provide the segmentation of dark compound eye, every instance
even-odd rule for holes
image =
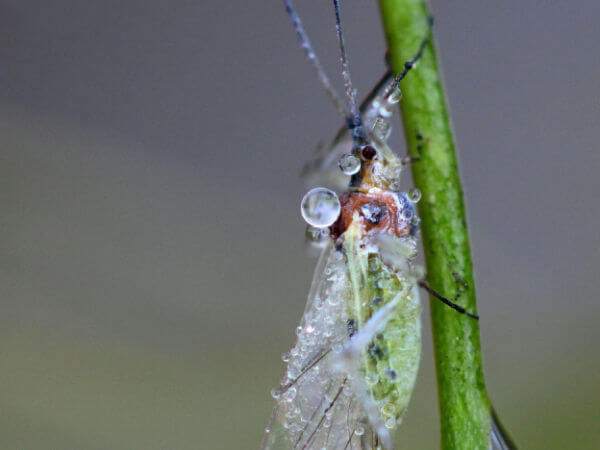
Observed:
[[[366,203],[360,207],[360,212],[365,219],[372,224],[378,224],[382,220],[385,215],[386,211],[384,206],[378,203],[374,202]]]
[[[377,154],[377,152],[374,147],[370,145],[366,145],[366,146],[362,148],[361,152],[363,159],[367,160],[371,160],[374,159]]]

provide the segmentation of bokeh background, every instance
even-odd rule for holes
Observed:
[[[305,60],[279,0],[213,2],[174,0],[34,1],[4,0],[0,6],[0,367],[0,447],[10,449],[256,449],[273,404],[268,391],[278,383],[283,367],[279,355],[292,344],[315,262],[306,252],[298,203],[305,189],[297,174],[319,140],[329,140],[340,122]],[[500,415],[522,448],[597,448],[600,437],[600,337],[598,296],[600,159],[597,142],[600,135],[600,4],[596,1],[435,1],[432,8],[460,155],[476,267],[487,385]],[[384,71],[385,48],[375,1],[346,0],[343,4],[352,71],[363,95]],[[426,333],[422,366],[412,405],[397,437],[400,448],[437,448],[440,440],[427,306],[423,314]],[[325,66],[336,82],[339,73],[330,1],[298,0],[296,4]],[[395,129],[395,143],[403,151],[400,126]]]

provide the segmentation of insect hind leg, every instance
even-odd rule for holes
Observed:
[[[460,313],[472,318],[479,321],[479,315],[471,313],[465,310],[464,308],[443,296],[436,291],[424,280],[420,280],[418,283],[420,287],[426,290],[432,296],[446,305]]]

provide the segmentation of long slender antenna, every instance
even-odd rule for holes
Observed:
[[[351,116],[348,121],[349,127],[355,140],[359,140],[364,138],[361,126],[362,126],[356,98],[356,91],[354,90],[351,78],[348,59],[346,51],[345,41],[341,22],[339,0],[333,0],[336,22],[336,28],[341,57],[342,69],[342,75],[344,82],[345,89],[349,104]]]
[[[290,0],[284,0],[285,7],[300,41],[301,45],[305,52],[307,57],[315,69],[319,80],[339,113],[346,117],[347,113],[339,96],[333,87],[320,62],[311,44],[307,34],[304,29],[301,21],[297,13],[293,7]]]

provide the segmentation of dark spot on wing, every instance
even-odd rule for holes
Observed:
[[[385,374],[389,379],[393,381],[397,380],[397,372],[394,370],[389,368],[385,370]]]
[[[373,343],[368,347],[368,352],[370,356],[376,359],[381,359],[384,357],[384,353],[382,349],[377,345]]]
[[[347,322],[347,330],[349,337],[351,337],[355,334],[357,330],[356,327],[356,323],[354,319],[348,319]]]

